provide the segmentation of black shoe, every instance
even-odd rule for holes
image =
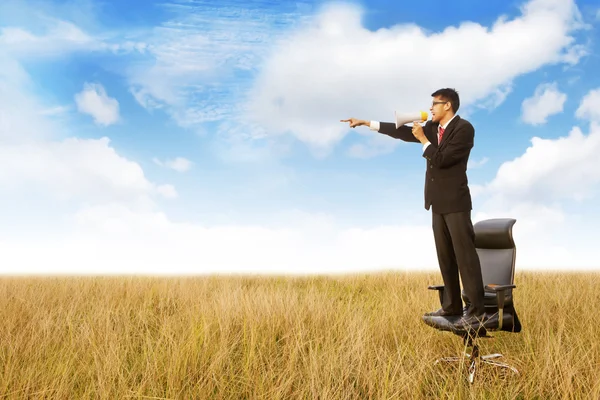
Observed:
[[[423,314],[426,316],[459,316],[463,315],[462,312],[462,310],[457,312],[452,312],[446,311],[441,308],[435,311]]]
[[[482,328],[487,320],[485,312],[484,314],[478,315],[466,315],[456,321],[453,325],[454,330],[459,331],[477,331]]]

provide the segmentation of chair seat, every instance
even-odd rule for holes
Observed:
[[[422,317],[424,323],[436,329],[443,331],[449,331],[460,335],[467,332],[464,331],[456,330],[454,325],[461,317],[426,316]],[[480,337],[487,337],[487,331],[494,331],[498,330],[499,324],[499,317],[498,313],[489,313],[483,328],[476,334]],[[502,318],[503,324],[502,330],[507,331],[516,332],[520,331],[520,324],[515,326],[514,322],[519,320],[514,318],[514,313],[504,313]]]
[[[497,298],[495,292],[485,291],[484,294],[484,305],[488,308],[497,308]],[[505,294],[505,306],[511,306],[513,301],[512,294]],[[463,290],[461,294],[464,302],[470,305],[470,302],[465,292]]]

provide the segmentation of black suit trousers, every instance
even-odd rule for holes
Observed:
[[[480,315],[485,311],[484,304],[484,289],[479,257],[475,248],[475,237],[471,217],[471,211],[444,214],[432,213],[432,223],[436,248],[440,269],[445,287],[442,308],[447,311],[458,313],[462,312],[463,306],[459,281],[459,272],[464,291],[470,303],[466,315]]]

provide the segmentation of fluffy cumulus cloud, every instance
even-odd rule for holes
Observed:
[[[567,99],[567,95],[559,90],[556,83],[549,83],[541,84],[536,88],[533,96],[524,100],[522,104],[522,120],[526,123],[533,125],[546,124],[548,117],[562,112]]]
[[[0,146],[0,182],[5,189],[16,189],[35,185],[47,188],[50,195],[63,199],[77,199],[85,201],[101,202],[118,200],[128,201],[155,194],[159,194],[170,198],[177,195],[172,186],[154,184],[148,180],[139,164],[118,155],[115,149],[111,147],[109,139],[105,137],[97,140],[72,138],[61,141],[52,141]]]
[[[448,27],[441,31],[428,32],[416,24],[406,24],[370,31],[361,25],[362,10],[354,5],[335,4],[323,9],[313,22],[298,29],[274,48],[264,65],[253,89],[248,107],[255,122],[273,133],[289,133],[314,147],[328,147],[340,140],[349,130],[339,120],[350,116],[391,121],[395,110],[416,111],[429,108],[431,92],[441,87],[453,87],[460,91],[463,107],[493,107],[499,104],[510,91],[513,79],[548,64],[560,63],[573,64],[585,53],[571,35],[581,26],[579,10],[571,0],[533,0],[521,7],[521,15],[513,19],[500,18],[490,27],[471,22]],[[351,150],[361,157],[368,153],[363,148]]]
[[[117,100],[108,96],[105,89],[102,85],[95,83],[86,83],[84,85],[83,90],[75,95],[75,100],[78,110],[82,113],[87,114],[93,117],[95,123],[100,125],[107,126],[118,122],[119,118],[119,104]]]
[[[587,119],[600,123],[600,87],[590,91],[582,100],[577,110],[576,111],[576,115],[578,118]]]
[[[485,192],[493,196],[495,201],[504,204],[512,202],[531,201],[541,203],[547,203],[548,199],[563,200],[583,200],[593,194],[593,187],[600,182],[600,170],[595,167],[597,163],[597,155],[600,150],[600,126],[596,124],[591,124],[589,134],[585,135],[579,127],[572,128],[568,135],[555,139],[532,138],[531,143],[523,155],[501,165],[494,179],[489,183],[485,185]]]

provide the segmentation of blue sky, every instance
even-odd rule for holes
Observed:
[[[431,93],[441,87],[455,87],[461,95],[460,115],[473,123],[477,132],[468,173],[474,204],[473,219],[516,217],[517,265],[524,269],[599,269],[593,250],[600,213],[594,209],[600,180],[595,161],[600,145],[599,6],[590,1],[544,0],[499,2],[456,1],[451,3],[368,1],[340,2],[210,1],[7,1],[0,6],[0,184],[6,189],[0,203],[3,225],[0,229],[1,273],[67,273],[344,272],[385,269],[437,269],[430,213],[423,208],[424,161],[420,145],[395,140],[365,128],[351,129],[338,121],[350,117],[391,121],[395,111],[428,110]]]

